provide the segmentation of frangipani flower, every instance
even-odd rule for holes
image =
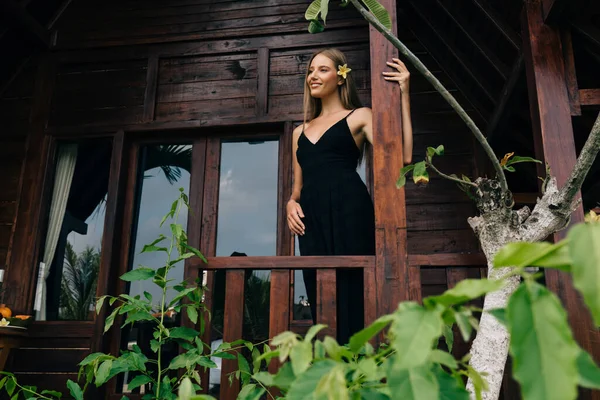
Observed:
[[[4,318],[2,318],[2,320],[0,322],[0,327],[4,327],[9,325],[10,323],[9,321]]]
[[[347,74],[351,72],[351,69],[347,67],[347,64],[343,64],[345,65],[338,65],[338,69],[337,74],[341,76],[345,79],[347,78]]]

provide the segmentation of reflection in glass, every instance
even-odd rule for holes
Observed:
[[[278,181],[278,141],[274,140],[258,141],[250,141],[223,142],[221,149],[220,179],[218,213],[217,243],[216,256],[276,256]],[[243,338],[256,343],[268,338],[270,279],[270,271],[249,271],[246,275],[243,330]],[[213,312],[211,338],[213,346],[218,346],[223,336],[223,318],[225,287],[225,271],[216,271],[213,295]],[[211,370],[209,393],[214,394],[218,393],[220,382],[220,370]]]
[[[152,242],[161,234],[170,237],[171,233],[168,222],[159,227],[163,216],[170,210],[172,202],[179,197],[179,188],[183,188],[186,193],[189,192],[192,145],[148,145],[140,148],[140,157],[136,193],[135,219],[132,230],[132,252],[130,256],[130,270],[141,265],[156,269],[165,265],[166,254],[159,252],[141,253],[143,246]],[[143,321],[122,329],[121,348],[131,350],[136,344],[148,358],[153,359],[157,355],[150,350],[150,342],[155,325],[151,322]],[[128,284],[127,293],[132,296],[150,294],[158,309],[162,294],[162,290],[150,280],[132,282]],[[175,343],[163,347],[161,364],[166,365],[179,353]],[[184,274],[184,263],[178,263],[170,272],[168,277],[175,283],[182,282]],[[180,315],[173,310],[169,310],[168,316],[165,316],[165,326],[170,327],[180,325]],[[118,386],[122,393],[130,393],[126,386],[135,376],[126,372]],[[185,231],[187,223],[187,209],[182,208],[178,220]],[[176,294],[172,289],[167,292],[167,303],[171,301]],[[144,394],[145,386],[143,386],[133,392]]]
[[[97,280],[100,267],[100,257],[112,147],[112,141],[108,139],[94,139],[72,143],[62,143],[58,145],[55,158],[56,162],[44,248],[41,256],[40,271],[35,304],[37,320],[88,320],[93,319],[94,300],[96,295]]]

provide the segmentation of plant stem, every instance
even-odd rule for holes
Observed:
[[[415,67],[434,87],[458,114],[468,127],[482,146],[486,154],[491,161],[497,174],[497,178],[501,186],[503,193],[509,193],[507,182],[502,168],[493,150],[484,135],[463,108],[449,92],[420,60],[389,30],[378,21],[376,17],[357,0],[349,0],[367,21],[376,29],[383,34],[385,38],[405,56]]]
[[[432,162],[427,162],[428,166],[435,172],[443,178],[456,182],[460,184],[466,184],[471,186],[479,190],[479,186],[475,183],[459,179],[445,174],[440,171],[434,166]]]

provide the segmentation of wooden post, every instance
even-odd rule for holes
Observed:
[[[576,161],[576,151],[572,126],[570,105],[565,74],[565,67],[559,30],[544,23],[540,0],[525,3],[522,23],[523,31],[524,49],[531,113],[535,138],[536,157],[545,160],[550,166],[552,175],[556,177],[559,187],[565,183]],[[598,342],[597,333],[592,323],[588,312],[584,312],[585,308],[571,282],[570,277],[557,270],[545,270],[546,283],[549,288],[558,294],[569,315],[569,320],[575,336],[581,347],[594,354],[596,360],[600,359],[600,347],[591,345]],[[571,216],[571,224],[583,221],[583,210],[580,205]],[[568,230],[564,230],[553,235],[555,240],[563,238]]]
[[[379,316],[392,312],[400,301],[409,299],[408,280],[405,191],[396,189],[395,184],[399,171],[403,165],[401,117],[401,93],[399,85],[384,81],[381,71],[390,70],[386,62],[397,56],[397,50],[377,31],[370,26],[371,87],[372,93],[373,127],[373,165],[376,230],[376,262],[374,274],[365,269],[365,296],[370,300],[365,303],[365,325],[369,324]],[[392,0],[384,0],[380,3],[387,9],[391,17],[393,32],[397,33],[396,18],[396,2]]]

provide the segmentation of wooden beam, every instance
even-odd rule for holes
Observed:
[[[505,81],[507,78],[507,65],[497,57],[494,51],[490,49],[487,45],[481,38],[479,34],[472,35],[466,27],[468,25],[460,11],[452,13],[441,0],[435,0],[436,3],[443,11],[463,33],[478,51],[498,73]]]
[[[570,28],[566,27],[561,30],[561,38],[564,61],[565,75],[570,106],[572,116],[581,116],[581,111],[577,78],[574,54],[572,37]]]
[[[7,23],[11,23],[16,27],[22,29],[29,34],[34,41],[46,49],[50,47],[50,36],[48,30],[44,27],[28,13],[26,9],[21,4],[17,4],[14,0],[0,0],[0,8],[7,18],[6,19]]]
[[[223,257],[211,257],[207,257],[208,264],[197,258],[190,259],[190,266],[210,270],[238,269],[259,270],[302,269],[325,269],[348,268],[373,268],[375,260],[374,256],[305,256],[301,257],[293,256],[275,256]]]
[[[600,106],[600,89],[579,89],[579,95],[580,105],[585,106]]]
[[[536,157],[548,163],[560,188],[566,182],[576,161],[576,150],[571,119],[569,101],[565,79],[564,62],[561,46],[561,38],[559,29],[544,24],[539,0],[525,3],[522,21],[522,29],[524,37],[524,48],[530,103],[530,108],[535,138]],[[598,333],[591,321],[589,313],[580,311],[586,309],[572,283],[570,276],[557,270],[545,270],[546,285],[558,295],[566,309],[574,335],[581,347],[592,354],[596,359],[600,359],[600,347],[591,345],[598,342]],[[581,205],[572,213],[570,225],[584,220],[583,209]],[[553,238],[557,241],[566,235],[566,229],[555,234]]]
[[[257,75],[258,87],[256,101],[256,116],[263,116],[267,114],[268,110],[268,96],[269,74],[269,57],[270,53],[268,48],[262,47],[258,49]]]
[[[469,266],[480,267],[487,264],[486,256],[482,253],[441,253],[439,254],[428,254],[422,255],[410,254],[408,257],[409,266],[445,267],[454,266]]]
[[[407,230],[405,188],[398,190],[395,185],[396,174],[403,165],[403,152],[401,115],[401,93],[398,85],[392,85],[383,79],[381,73],[388,69],[386,62],[398,56],[397,51],[383,35],[370,26],[369,31],[370,37],[371,83],[374,142],[373,150],[374,202],[375,209],[376,243],[375,273],[365,285],[365,298],[374,299],[374,304],[369,301],[365,306],[365,325],[372,323],[375,317],[393,312],[400,301],[409,300],[407,250]],[[384,0],[380,3],[388,10],[392,23],[392,31],[397,34],[396,7],[396,0]]]
[[[518,50],[521,48],[521,40],[518,34],[507,24],[505,22],[502,17],[498,14],[483,0],[471,0],[474,4],[484,15],[502,34],[515,49]]]
[[[245,270],[229,270],[226,272],[225,289],[225,298],[223,330],[223,341],[230,343],[243,337],[244,308]],[[229,385],[229,375],[238,370],[238,364],[237,360],[223,359],[222,362],[220,396],[221,399],[236,399],[240,389],[240,379],[235,379],[235,377]]]
[[[431,18],[426,13],[423,7],[425,5],[419,0],[409,0],[408,2],[422,21],[437,38],[448,50],[452,56],[463,69],[466,74],[470,76],[473,81],[492,104],[495,104],[496,99],[492,89],[486,81],[484,77],[479,73],[480,69],[470,63],[467,57],[454,46],[446,39],[447,35],[431,22]]]
[[[557,24],[560,20],[564,13],[568,4],[569,4],[569,0],[541,0],[543,19],[546,24]]]
[[[143,122],[150,122],[154,120],[156,104],[157,88],[158,88],[159,60],[158,56],[153,55],[148,58],[148,62],[146,78],[146,88],[144,96],[144,101]]]
[[[501,121],[508,117],[516,102],[509,102],[519,81],[524,71],[524,60],[523,53],[519,52],[517,59],[514,64],[509,77],[502,90],[499,101],[498,101],[491,118],[486,129],[486,134],[488,141],[492,140]]]

